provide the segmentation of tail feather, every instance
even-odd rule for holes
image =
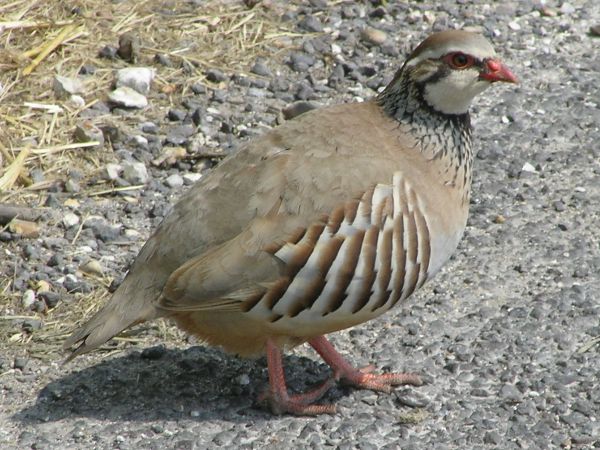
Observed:
[[[132,325],[150,320],[164,314],[154,306],[154,301],[157,296],[156,289],[133,289],[132,283],[125,280],[107,304],[86,323],[76,330],[65,341],[63,345],[64,350],[75,347],[65,361],[65,363],[82,354],[89,352],[103,344],[113,337]]]

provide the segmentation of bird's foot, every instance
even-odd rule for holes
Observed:
[[[287,413],[297,415],[308,415],[333,414],[337,411],[335,405],[329,404],[313,404],[318,401],[330,388],[334,386],[336,382],[332,377],[313,390],[303,393],[290,395],[285,391],[269,388],[258,397],[258,403],[269,406],[273,413],[279,415]]]
[[[403,373],[397,373],[379,374],[373,373],[374,367],[370,366],[359,369],[355,368],[338,353],[330,342],[323,335],[309,340],[310,345],[315,349],[333,370],[335,379],[352,386],[363,389],[368,389],[377,391],[390,392],[393,386],[406,384],[418,386],[423,384],[421,379],[417,374]]]
[[[385,373],[381,374],[373,373],[374,366],[368,366],[363,368],[348,368],[338,369],[335,374],[335,379],[339,380],[344,384],[352,386],[361,389],[367,389],[375,391],[390,392],[393,386],[402,385],[409,385],[420,386],[424,383],[418,375],[410,373]]]

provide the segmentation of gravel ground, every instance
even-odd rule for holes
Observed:
[[[323,104],[370,97],[388,81],[411,47],[433,30],[477,25],[492,39],[500,56],[522,81],[522,85],[494,87],[479,99],[473,110],[477,156],[470,221],[459,250],[440,275],[402,306],[380,319],[331,336],[338,348],[358,364],[421,373],[428,382],[422,387],[400,388],[390,395],[336,387],[326,398],[339,404],[339,414],[314,418],[275,417],[253,405],[253,400],[266,381],[265,360],[245,361],[184,340],[161,340],[158,325],[143,330],[143,345],[106,357],[99,351],[61,367],[59,355],[38,359],[33,348],[0,344],[0,447],[6,449],[116,448],[120,449],[279,448],[525,449],[570,448],[600,448],[600,394],[598,372],[600,365],[599,281],[600,259],[600,109],[598,48],[600,41],[589,29],[600,24],[600,4],[596,0],[541,4],[530,1],[488,3],[434,2],[336,2],[332,7],[318,0],[288,7],[284,20],[295,22],[299,33],[325,31],[300,38],[300,47],[282,58],[260,60],[253,70],[262,76],[242,77],[216,71],[210,76],[221,82],[220,89],[200,89],[166,117],[139,117],[139,139],[128,135],[112,141],[116,164],[138,159],[145,162],[151,177],[144,190],[113,197],[103,200],[82,197],[78,213],[101,216],[71,244],[78,227],[50,226],[43,239],[2,240],[13,256],[15,272],[12,289],[24,292],[30,280],[45,277],[52,282],[69,273],[67,290],[103,289],[73,271],[87,256],[99,260],[105,271],[118,278],[146,237],[185,187],[178,185],[185,174],[202,169],[182,161],[164,169],[147,163],[169,145],[187,145],[198,129],[205,140],[232,152],[238,142],[276,124],[279,111],[298,99]],[[301,390],[327,376],[327,367],[306,348],[286,357],[290,387]],[[60,218],[65,213],[61,199],[69,194],[58,190],[49,204]],[[388,35],[383,44],[378,33],[360,32],[367,25]],[[15,320],[6,324],[17,332],[25,325]],[[113,116],[134,113],[114,109]],[[57,301],[72,302],[66,294]]]

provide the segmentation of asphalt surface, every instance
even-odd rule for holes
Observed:
[[[355,6],[356,14],[342,11],[352,3],[337,3],[326,10],[313,1],[289,20],[301,22],[314,11],[328,30],[341,30],[351,38],[316,37],[327,45],[339,44],[351,64],[375,68],[374,76],[342,81],[334,88],[313,89],[309,101],[332,103],[375,94],[366,84],[372,77],[389,79],[408,51],[433,29],[478,25],[493,42],[499,55],[521,80],[520,86],[495,86],[478,99],[473,109],[475,146],[480,150],[476,161],[470,219],[463,242],[443,271],[403,305],[377,320],[330,336],[339,350],[358,365],[374,364],[379,370],[414,371],[427,380],[423,387],[400,387],[390,395],[338,387],[323,399],[337,402],[339,413],[312,418],[273,415],[253,404],[266,382],[265,360],[246,361],[197,344],[180,341],[160,342],[150,327],[144,344],[106,358],[95,352],[61,367],[59,359],[38,359],[3,344],[0,379],[0,447],[8,449],[97,449],[310,448],[495,449],[600,448],[600,345],[599,300],[600,240],[600,38],[590,33],[590,27],[600,24],[600,3],[591,0],[549,5],[541,13],[538,2],[508,2],[493,5],[450,2],[437,6],[426,2],[386,3],[378,13],[372,4]],[[141,213],[151,206],[160,208],[177,198],[180,190],[154,190],[171,172],[152,169],[153,180],[136,211],[124,210],[119,196],[101,210],[110,220],[110,210],[127,211],[120,220],[145,235],[158,219]],[[311,350],[300,349],[284,359],[291,389],[302,391],[328,376],[328,369]],[[275,78],[284,76],[299,93],[308,75],[285,61],[268,61]],[[359,39],[361,26],[368,24],[385,31],[399,54],[379,45],[367,46]],[[253,87],[266,93],[257,102],[258,113],[291,100],[276,89]],[[260,114],[237,105],[232,111],[260,131]],[[128,252],[120,252],[109,270],[115,272],[136,253],[141,241]],[[310,57],[318,61],[306,71],[321,70],[319,44]],[[249,87],[230,82],[228,92],[243,95]],[[98,259],[120,247],[99,246]],[[227,112],[227,101],[212,104],[208,93],[206,103]],[[274,115],[264,115],[267,124],[274,125]]]

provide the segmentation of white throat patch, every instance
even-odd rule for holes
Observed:
[[[431,107],[440,112],[446,114],[462,114],[467,113],[473,99],[492,84],[487,81],[479,79],[478,71],[474,69],[466,69],[464,70],[453,70],[445,77],[435,82],[426,83],[424,91],[424,98]]]

